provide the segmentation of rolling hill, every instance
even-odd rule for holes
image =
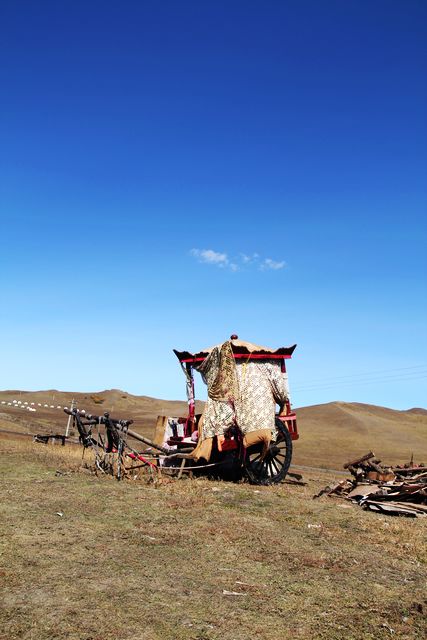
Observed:
[[[293,464],[339,469],[348,460],[371,450],[386,463],[394,464],[408,462],[413,452],[415,461],[427,463],[427,410],[418,408],[400,411],[377,406],[357,403],[334,402],[326,404],[304,407],[296,410],[300,439],[294,443]],[[184,401],[171,401],[129,394],[124,391],[114,389],[90,393],[75,393],[52,390],[31,392],[13,390],[0,392],[0,430],[34,434],[38,432],[64,432],[68,417],[58,407],[69,406],[74,397],[78,407],[95,414],[101,414],[105,411],[111,412],[114,417],[134,419],[134,430],[148,436],[152,435],[157,415],[186,415],[188,404]],[[37,411],[29,411],[10,404],[13,400],[21,402],[21,406],[32,406]],[[203,410],[203,403],[197,402],[197,411]]]
[[[408,462],[413,452],[415,461],[427,463],[427,413],[394,410],[378,406],[356,403],[333,402],[331,403],[300,408],[297,412],[298,424],[301,437],[295,444],[293,462],[297,464],[311,464],[312,466],[327,467],[338,469],[347,461],[371,450],[387,464],[395,464]]]

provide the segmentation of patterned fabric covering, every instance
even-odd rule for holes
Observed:
[[[236,366],[230,341],[228,341],[217,347],[216,346],[205,359],[197,368],[202,375],[204,380],[208,387],[208,394],[210,399],[221,402],[228,402],[233,404],[239,396],[239,388],[236,370]]]
[[[283,406],[289,397],[286,377],[282,374],[280,361],[274,360],[250,361],[250,354],[247,359],[235,361],[229,340],[222,345],[215,347],[207,357],[197,368],[201,373],[208,387],[208,397],[202,421],[199,444],[205,439],[224,434],[228,428],[237,423],[243,434],[261,430],[270,429],[273,437],[275,430],[275,405]]]

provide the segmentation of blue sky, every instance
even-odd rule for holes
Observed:
[[[185,398],[184,379],[171,349],[196,350],[222,341],[235,331],[243,339],[270,346],[299,344],[289,368],[294,403],[299,406],[336,400],[367,402],[398,408],[426,406],[427,360],[426,328],[427,150],[427,4],[418,0],[326,1],[130,2],[3,2],[0,6],[1,42],[0,92],[1,340],[0,388],[86,390],[121,388],[133,393],[168,398]]]

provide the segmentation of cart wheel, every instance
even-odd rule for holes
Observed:
[[[276,418],[275,423],[277,434],[276,442],[272,442],[268,451],[265,457],[261,460],[262,451],[262,447],[258,445],[246,449],[245,466],[247,474],[251,483],[261,485],[265,485],[279,483],[285,478],[290,466],[292,455],[292,440],[289,432],[280,419]]]

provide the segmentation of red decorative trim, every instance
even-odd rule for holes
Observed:
[[[262,359],[266,360],[273,359],[289,359],[293,356],[289,355],[279,355],[273,354],[269,355],[265,354],[234,354],[234,359],[247,359],[245,360]],[[187,359],[180,360],[184,363],[189,363],[202,362],[206,358],[191,358]]]
[[[292,412],[282,416],[277,416],[284,424],[288,430],[292,440],[295,440],[299,439],[299,435],[297,425],[296,415],[295,412]],[[290,409],[290,405],[291,404],[287,403],[288,407],[288,412]]]

